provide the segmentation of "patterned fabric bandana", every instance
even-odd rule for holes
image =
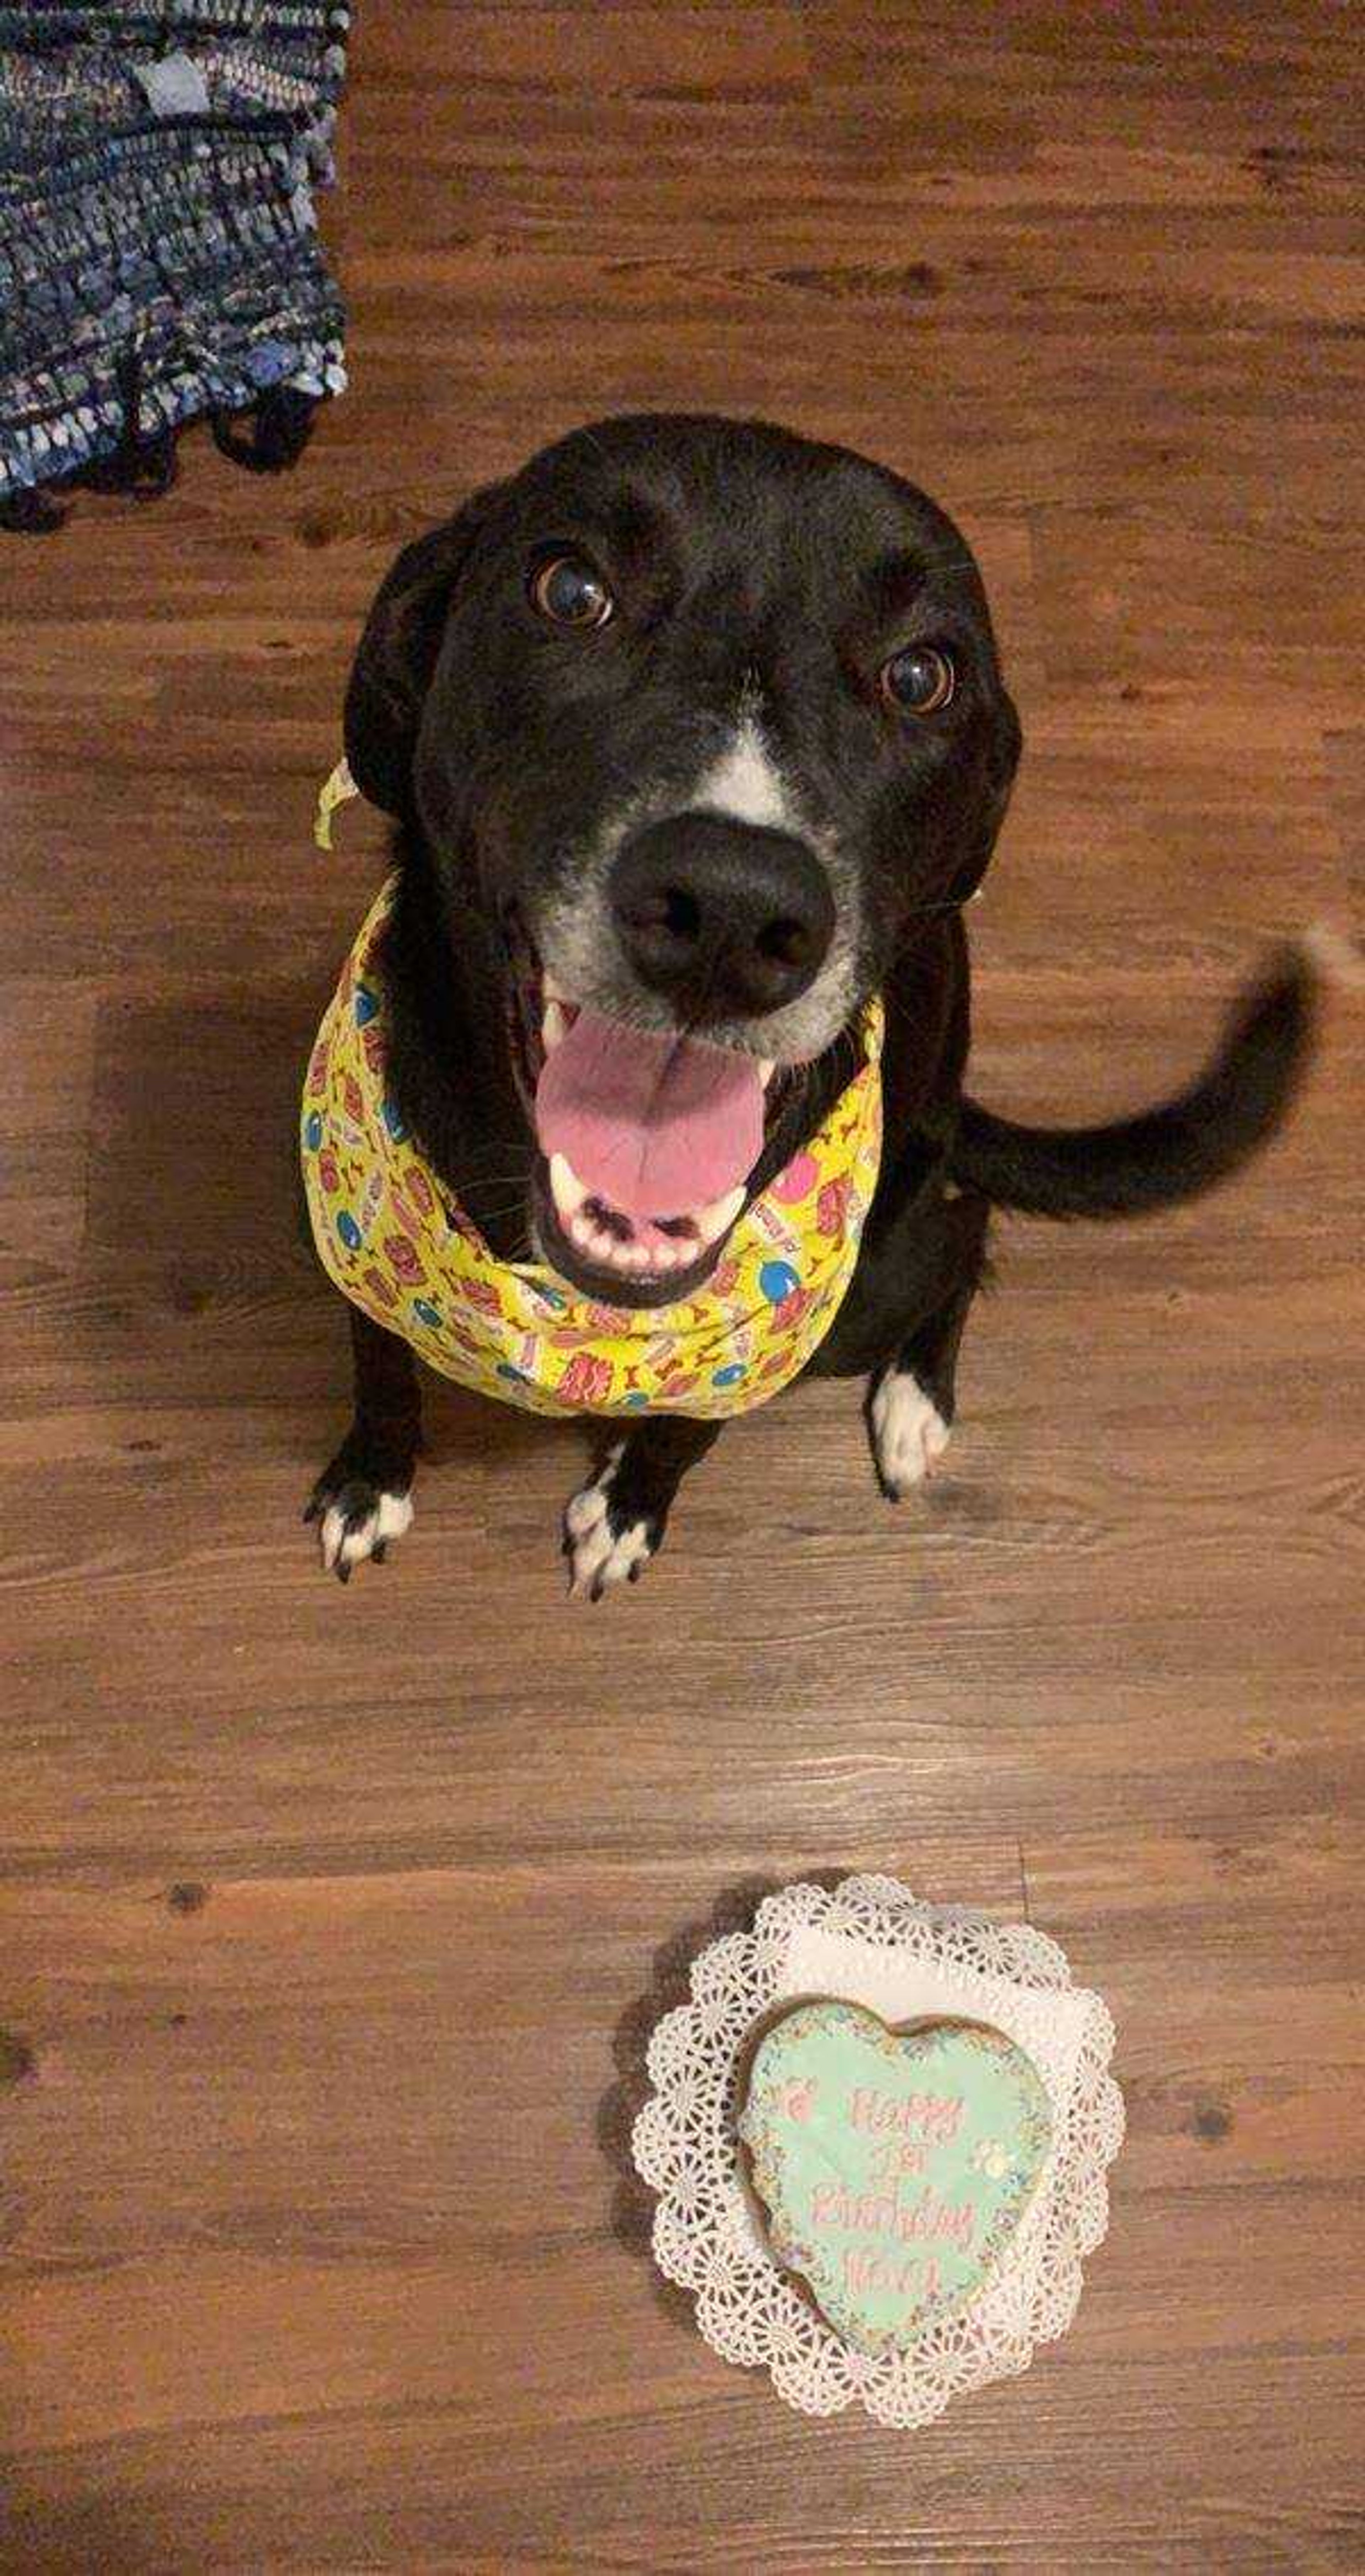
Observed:
[[[881,1131],[881,1009],[874,1005],[863,1026],[863,1063],[813,1138],[741,1214],[712,1274],[697,1292],[659,1309],[634,1310],[589,1300],[542,1263],[500,1261],[430,1170],[385,1090],[386,1038],[380,951],[395,891],[390,880],[368,914],[322,1023],[307,1072],[302,1111],[302,1166],[313,1232],[320,1258],[337,1287],[376,1322],[402,1336],[431,1367],[471,1389],[541,1413],[619,1415],[647,1407],[707,1419],[746,1412],[776,1394],[798,1375],[829,1330],[851,1280],[878,1169]]]

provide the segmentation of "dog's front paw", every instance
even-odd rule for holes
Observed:
[[[389,1542],[405,1534],[413,1520],[411,1492],[392,1491],[349,1469],[340,1456],[319,1478],[303,1514],[305,1522],[318,1524],[322,1567],[345,1585],[355,1567],[367,1560],[383,1563]]]
[[[911,1371],[887,1369],[870,1390],[867,1406],[868,1431],[878,1483],[887,1500],[898,1501],[923,1480],[949,1444],[950,1428],[933,1399]]]
[[[628,1494],[614,1489],[622,1451],[615,1450],[598,1474],[572,1496],[565,1510],[563,1524],[563,1553],[568,1561],[570,1597],[599,1601],[610,1587],[638,1580],[662,1540],[663,1522],[658,1516],[633,1508]]]

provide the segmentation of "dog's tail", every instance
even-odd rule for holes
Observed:
[[[1254,986],[1240,999],[1215,1056],[1191,1086],[1164,1104],[1133,1118],[1091,1128],[1047,1129],[1018,1125],[965,1099],[949,1167],[952,1177],[1005,1208],[1059,1218],[1113,1218],[1153,1211],[1194,1197],[1237,1168],[1274,1131],[1294,1095],[1309,1052],[1315,1013],[1316,978],[1306,950],[1286,949],[1273,957]]]

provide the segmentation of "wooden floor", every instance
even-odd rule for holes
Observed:
[[[1078,1117],[1144,1101],[1191,1068],[1262,945],[1318,916],[1345,928],[1365,886],[1359,350],[1352,11],[1317,0],[1110,6],[377,6],[358,12],[341,192],[326,209],[350,296],[353,384],[294,477],[261,484],[194,446],[178,493],[155,509],[86,500],[63,535],[0,554],[4,1638],[3,1975],[9,2565],[23,2569],[1319,2569],[1363,2564],[1361,1738],[1363,1009],[1337,994],[1301,1116],[1250,1176],[1179,1218],[1105,1232],[1010,1226],[965,1352],[961,1430],[929,1500],[890,1514],[874,1493],[851,1391],[817,1387],[731,1433],[685,1495],[667,1551],[639,1591],[592,1614],[562,1601],[554,1519],[583,1454],[575,1436],[442,1395],[413,1536],[344,1594],[320,1578],[298,1510],[344,1418],[344,1318],[291,1246],[292,1086],[316,1010],[381,861],[373,816],[323,863],[307,831],[358,618],[396,544],[477,482],[584,414],[648,404],[761,409],[884,455],[959,513],[987,567],[1030,746],[976,938],[979,1092],[998,1107]],[[1069,2338],[920,2436],[803,2419],[708,2351],[653,2274],[624,2144],[647,2028],[707,1930],[789,1876],[852,1866],[1044,1926],[1113,2005],[1130,2123],[1106,2242]]]

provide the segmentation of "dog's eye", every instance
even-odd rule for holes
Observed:
[[[880,670],[879,685],[884,700],[896,710],[923,718],[940,711],[952,701],[956,685],[956,675],[952,659],[939,647],[919,645],[906,648],[890,657]]]
[[[613,614],[614,602],[611,590],[589,562],[580,556],[565,554],[550,558],[535,571],[530,584],[530,598],[537,611],[554,624],[585,630],[602,627]]]

